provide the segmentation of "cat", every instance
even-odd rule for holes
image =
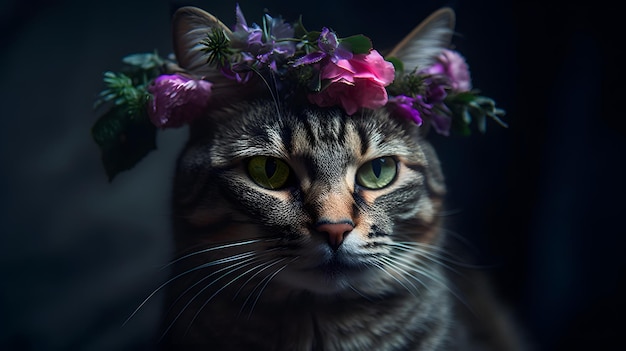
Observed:
[[[228,29],[214,17],[198,8],[180,8],[174,18],[174,46],[177,59],[185,69],[216,83],[214,91],[220,106],[191,124],[189,140],[179,156],[173,187],[172,204],[174,239],[177,254],[172,263],[172,275],[165,285],[168,289],[160,345],[167,350],[183,350],[201,346],[215,350],[518,350],[516,335],[492,295],[484,286],[480,272],[463,272],[464,285],[454,281],[456,267],[447,254],[448,237],[443,227],[446,186],[436,153],[425,137],[425,127],[390,114],[386,109],[364,110],[350,117],[341,109],[278,100],[269,87],[264,91],[247,91],[208,67],[196,44],[211,27]],[[444,8],[431,15],[390,52],[411,67],[426,67],[451,41],[455,21],[452,9]],[[228,98],[227,90],[239,89],[240,95]]]

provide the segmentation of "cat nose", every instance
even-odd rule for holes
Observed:
[[[345,237],[354,229],[354,225],[350,222],[331,223],[326,222],[316,225],[316,230],[319,232],[326,233],[328,236],[328,242],[333,250],[337,250],[342,243]]]

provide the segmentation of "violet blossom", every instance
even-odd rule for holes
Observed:
[[[472,90],[471,81],[468,65],[465,60],[458,52],[445,49],[437,58],[437,62],[432,66],[425,70],[424,72],[431,75],[440,75],[445,77],[448,79],[448,83],[453,91],[460,92]]]
[[[197,117],[203,114],[210,102],[212,83],[201,79],[193,79],[177,74],[171,75],[162,75],[156,78],[154,82],[148,87],[148,91],[153,95],[148,107],[148,114],[151,121],[154,125],[160,128],[176,128],[190,122]]]
[[[295,31],[291,24],[285,23],[283,19],[279,18],[273,18],[266,14],[265,21],[269,29],[265,34],[262,29],[256,24],[249,26],[238,4],[236,10],[236,14],[237,22],[233,31],[234,47],[250,54],[251,60],[243,61],[247,63],[259,62],[269,67],[274,71],[277,71],[279,63],[278,61],[294,55],[296,51],[296,44],[290,40],[282,40],[293,38]],[[228,77],[230,72],[225,73]]]
[[[449,134],[452,124],[452,113],[444,103],[436,105],[436,108],[434,108],[428,112],[432,126],[435,130],[438,133],[445,136],[449,136]],[[440,113],[436,110],[440,110],[444,113]]]
[[[414,121],[418,126],[422,125],[423,121],[421,117],[422,113],[415,107],[416,104],[420,106],[424,106],[430,108],[431,106],[424,103],[423,98],[419,95],[414,98],[404,95],[397,95],[389,98],[387,106],[391,113],[398,116]]]
[[[262,39],[263,33],[260,27],[257,26],[249,27],[238,3],[236,6],[236,18],[237,20],[233,31],[232,46],[235,48],[251,52],[257,52],[263,45]]]
[[[293,65],[295,67],[305,64],[310,64],[319,62],[328,56],[332,62],[336,64],[340,60],[350,60],[353,56],[352,52],[342,47],[335,33],[331,31],[325,26],[322,30],[317,42],[320,51],[314,51],[298,59]]]

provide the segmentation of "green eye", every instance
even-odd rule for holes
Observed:
[[[264,156],[255,156],[250,159],[248,165],[248,173],[252,180],[262,187],[273,190],[283,187],[288,181],[290,173],[290,167],[283,161],[276,158]]]
[[[364,164],[357,170],[356,179],[357,183],[362,186],[369,189],[380,189],[390,184],[395,178],[397,171],[396,161],[392,157],[386,156],[388,157],[383,157],[372,160]]]

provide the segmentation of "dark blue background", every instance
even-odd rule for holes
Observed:
[[[457,10],[457,36],[454,42],[469,64],[475,85],[507,111],[508,130],[491,123],[485,136],[434,138],[449,184],[449,228],[470,241],[484,264],[491,265],[495,286],[538,350],[607,349],[620,339],[625,324],[626,266],[624,218],[625,188],[624,76],[618,51],[623,40],[619,12],[600,3],[560,4],[556,2],[456,1],[407,2],[317,1],[268,1],[239,1],[249,22],[258,21],[265,6],[272,13],[294,21],[301,13],[308,28],[332,27],[342,36],[363,33],[371,37],[377,49],[390,48],[432,11],[447,4]],[[133,171],[121,174],[112,184],[108,184],[89,130],[98,115],[91,109],[95,96],[102,88],[102,71],[120,69],[120,58],[130,53],[157,50],[162,54],[171,52],[170,15],[179,5],[196,4],[230,24],[234,22],[235,2],[129,1],[84,2],[68,1],[9,1],[0,5],[0,100],[2,124],[0,128],[0,224],[0,350],[118,350],[147,348],[155,331],[160,305],[159,297],[152,300],[123,328],[124,320],[153,288],[157,287],[166,274],[158,268],[167,261],[170,250],[167,204],[175,157],[186,137],[186,129],[161,132],[158,141],[159,151],[149,155]]]

